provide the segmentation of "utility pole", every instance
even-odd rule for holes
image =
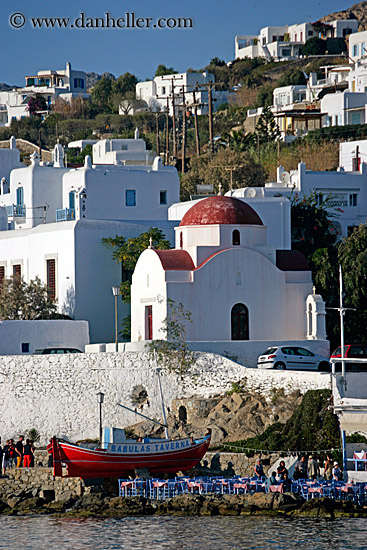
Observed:
[[[234,190],[233,189],[233,171],[243,167],[245,165],[237,165],[235,166],[224,167],[226,171],[230,171],[230,191]]]
[[[212,101],[212,91],[214,87],[215,86],[209,85],[208,88],[208,106],[209,126],[209,151],[211,155],[213,152],[213,122]]]
[[[169,100],[167,96],[166,113],[166,165],[170,164],[169,163]]]
[[[176,127],[176,123],[175,102],[175,94],[174,90],[175,86],[174,81],[177,79],[174,77],[169,78],[165,79],[163,76],[162,80],[166,80],[171,82],[172,94],[171,93],[172,103],[172,108],[173,130],[173,156],[177,158],[177,146]]]
[[[196,151],[197,157],[200,157],[200,141],[199,137],[198,120],[197,109],[198,105],[196,102],[196,90],[194,90],[193,93],[193,97],[194,117],[195,130],[196,146]]]
[[[184,87],[182,87],[182,91],[183,111],[183,116],[182,137],[182,173],[185,173],[185,158],[186,138],[186,113],[185,96],[185,92]]]
[[[160,147],[159,130],[159,114],[157,111],[156,116],[156,144],[157,154],[159,157],[160,153]]]

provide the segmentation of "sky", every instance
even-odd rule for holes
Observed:
[[[73,69],[99,73],[109,72],[118,76],[127,72],[133,73],[141,80],[152,79],[158,65],[163,64],[180,72],[190,68],[202,70],[214,56],[229,62],[234,59],[234,36],[246,34],[258,34],[261,27],[314,21],[329,13],[349,8],[355,2],[343,0],[277,0],[186,0],[182,2],[175,0],[134,0],[119,1],[115,0],[66,0],[62,2],[54,0],[2,0],[0,7],[0,49],[1,53],[0,82],[21,86],[25,84],[24,77],[46,69],[63,69],[69,60]],[[67,28],[35,28],[31,18],[56,17],[70,19]],[[191,18],[193,28],[158,28],[165,25],[178,25],[177,18]],[[93,18],[103,18],[105,23],[109,13],[109,28],[79,28],[83,25],[94,24]],[[144,26],[148,24],[150,28],[131,28],[134,16],[136,25]],[[129,18],[130,28],[125,28]],[[114,19],[116,28],[111,28]]]

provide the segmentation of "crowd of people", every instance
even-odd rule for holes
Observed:
[[[14,443],[14,439],[7,439],[5,445],[1,445],[1,437],[0,440],[0,461],[2,468],[2,475],[5,476],[7,468],[34,467],[34,454],[35,448],[32,440],[26,439],[24,444],[24,437],[22,434],[16,443]]]
[[[311,454],[308,458],[306,455],[301,455],[296,463],[292,479],[296,481],[309,479],[316,480],[320,477],[320,467],[318,462]],[[285,491],[291,484],[291,478],[283,460],[281,460],[276,471],[273,471],[267,479],[267,485],[275,485],[282,483]],[[324,466],[323,478],[328,481],[333,480],[338,481],[343,479],[342,471],[339,466],[338,462],[333,460],[328,454]],[[266,478],[261,459],[258,459],[254,467],[254,476],[259,479]]]

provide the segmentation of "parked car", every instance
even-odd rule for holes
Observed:
[[[316,354],[304,348],[296,346],[274,346],[268,348],[263,354],[258,357],[257,367],[267,369],[273,368],[278,369],[291,369],[314,370],[329,372],[331,371],[331,365],[326,357]]]
[[[78,349],[74,348],[46,348],[42,349],[36,349],[33,354],[65,354],[78,353],[82,353],[82,351]]]
[[[348,359],[354,358],[359,359],[366,359],[366,363],[356,363],[346,362],[345,365],[346,371],[359,372],[367,372],[367,345],[357,344],[345,344],[344,347],[344,357]],[[331,354],[331,358],[341,358],[341,345]],[[341,362],[335,362],[335,372],[341,372]]]
[[[367,345],[355,344],[348,344],[344,346],[344,358],[358,358],[362,359],[367,358]],[[340,346],[331,354],[331,358],[341,358],[341,348]]]

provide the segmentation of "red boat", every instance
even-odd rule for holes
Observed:
[[[83,478],[116,477],[127,475],[137,468],[146,468],[151,474],[176,472],[188,470],[195,466],[204,456],[210,446],[211,433],[199,440],[183,439],[178,440],[162,439],[147,439],[140,442],[130,440],[120,443],[109,443],[106,449],[90,449],[78,446],[53,437],[47,451],[53,455],[54,475],[64,477],[79,477]],[[63,464],[65,464],[68,473],[63,473]]]

